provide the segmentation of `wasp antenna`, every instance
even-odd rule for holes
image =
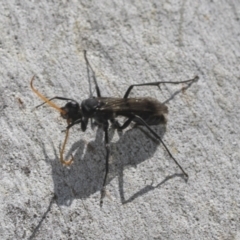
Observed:
[[[60,113],[65,114],[66,114],[66,112],[60,108],[55,104],[48,99],[39,92],[33,87],[33,83],[35,76],[36,75],[34,75],[31,80],[30,85],[33,92],[35,92],[36,95],[40,98],[46,103],[50,105],[52,107],[59,111]]]
[[[71,153],[71,159],[69,160],[64,160],[63,155],[68,138],[69,130],[70,129],[66,129],[66,133],[64,142],[61,150],[60,151],[60,162],[63,164],[68,166],[71,165],[74,159],[73,160],[73,156]],[[69,121],[67,121],[68,123],[69,125]]]

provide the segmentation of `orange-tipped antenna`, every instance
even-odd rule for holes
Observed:
[[[67,128],[65,138],[61,151],[60,149],[60,162],[63,164],[68,166],[71,165],[74,159],[73,160],[73,155],[71,155],[71,159],[66,161],[66,160],[63,159],[63,155],[67,141],[69,132],[69,128],[68,130]],[[69,126],[70,121],[68,119],[67,122]]]
[[[31,80],[31,81],[30,85],[32,90],[36,93],[37,96],[41,98],[41,99],[52,107],[59,111],[60,113],[65,114],[66,114],[66,112],[60,108],[55,104],[48,99],[36,90],[33,86],[33,81],[35,76],[33,76]]]

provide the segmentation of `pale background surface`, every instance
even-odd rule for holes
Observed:
[[[8,1],[0,2],[0,84],[0,158],[0,239],[182,239],[240,239],[240,128],[239,124],[240,112],[240,4],[238,0],[224,1],[126,1],[54,1]],[[35,87],[50,98],[55,95],[73,98],[79,101],[89,97],[89,83],[82,49],[88,50],[88,57],[95,71],[103,96],[122,96],[130,84],[164,80],[175,81],[185,80],[199,74],[200,80],[185,91],[179,86],[162,85],[160,90],[154,87],[134,89],[131,96],[152,96],[162,102],[172,97],[167,103],[169,109],[168,124],[165,132],[159,127],[153,127],[154,131],[160,133],[172,152],[190,176],[187,184],[179,175],[180,171],[161,146],[148,136],[145,128],[127,129],[120,138],[117,132],[110,131],[111,147],[111,164],[107,188],[110,198],[105,198],[103,208],[99,207],[100,190],[104,174],[105,153],[102,130],[88,128],[83,134],[78,126],[73,127],[67,149],[69,154],[75,150],[75,163],[68,169],[59,163],[59,149],[64,137],[62,131],[66,125],[55,110],[47,106],[31,112],[41,101],[29,88],[31,76],[36,75]],[[62,107],[63,102],[56,102]],[[53,200],[54,193],[58,199]]]

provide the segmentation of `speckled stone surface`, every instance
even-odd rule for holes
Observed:
[[[45,1],[20,1],[8,0],[0,3],[0,147],[0,239],[162,239],[205,239],[240,239],[240,140],[240,93],[240,6],[238,1]],[[163,139],[172,153],[189,175],[188,183],[180,176],[181,172],[160,144],[154,140],[144,127],[134,128],[130,127],[121,134],[111,129],[109,135],[111,152],[107,194],[102,209],[99,205],[100,194],[105,168],[104,135],[102,129],[88,127],[86,132],[81,132],[80,125],[72,127],[66,150],[66,157],[73,153],[75,161],[70,167],[62,166],[59,161],[59,150],[63,142],[66,123],[52,107],[33,108],[42,102],[30,89],[30,79],[35,75],[35,87],[47,97],[59,96],[73,98],[80,102],[89,97],[90,88],[94,88],[88,77],[83,52],[84,48],[88,53],[88,58],[95,72],[103,96],[121,97],[130,84],[160,81],[182,81],[198,75],[200,80],[184,90],[185,85],[162,85],[160,91],[157,87],[136,88],[131,92],[131,97],[151,96],[166,104],[169,109],[167,128],[156,126],[152,127]],[[65,104],[60,101],[54,101],[61,107]]]

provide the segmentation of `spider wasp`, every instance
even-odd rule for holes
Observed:
[[[77,124],[81,124],[81,129],[84,133],[88,125],[89,119],[93,119],[97,125],[102,126],[105,134],[105,145],[106,151],[105,168],[105,172],[101,194],[100,204],[102,207],[103,199],[106,193],[106,185],[109,169],[109,157],[110,153],[108,132],[110,123],[118,130],[122,130],[128,127],[131,122],[135,122],[139,125],[145,126],[154,137],[159,140],[171,158],[180,169],[187,180],[188,179],[188,175],[171,153],[166,145],[158,134],[151,129],[150,125],[167,124],[166,115],[168,112],[168,107],[154,98],[149,97],[135,98],[129,98],[130,93],[134,87],[149,86],[159,86],[161,84],[177,84],[186,83],[191,84],[199,79],[198,75],[188,80],[175,82],[167,81],[154,82],[130,85],[122,98],[108,97],[102,97],[101,92],[96,79],[95,74],[87,58],[87,52],[84,50],[84,57],[87,64],[93,73],[93,78],[95,85],[97,96],[86,99],[79,103],[74,99],[56,96],[52,98],[48,99],[35,89],[33,85],[34,77],[32,77],[30,85],[32,90],[45,102],[36,107],[39,107],[46,103],[60,112],[62,118],[66,119],[67,121],[66,133],[64,142],[60,151],[60,161],[65,165],[70,165],[73,161],[73,155],[70,160],[64,160],[63,155],[67,141],[70,128]],[[67,101],[64,107],[59,107],[51,100],[55,99]],[[127,120],[121,125],[116,118],[120,116],[127,118]]]

